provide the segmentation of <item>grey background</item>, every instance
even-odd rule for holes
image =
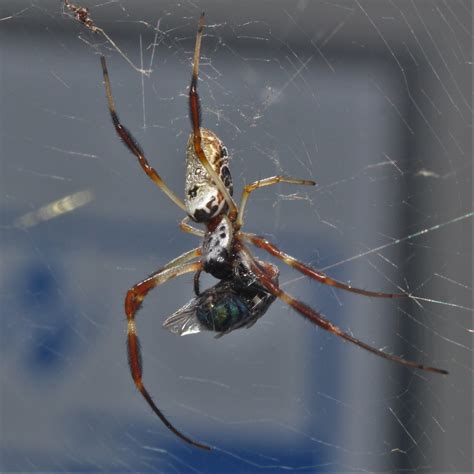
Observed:
[[[152,76],[142,77],[104,40],[73,20],[56,1],[1,1],[0,13],[2,257],[1,288],[1,469],[28,471],[106,470],[182,472],[333,471],[355,470],[472,471],[472,234],[472,202],[471,3],[426,1],[296,2],[87,2],[93,18],[134,62],[140,64],[140,37],[145,66],[154,50]],[[278,301],[257,325],[216,340],[209,333],[179,338],[161,329],[162,320],[192,297],[192,277],[183,277],[151,293],[137,319],[144,355],[144,381],[161,409],[184,433],[216,447],[214,453],[200,453],[177,440],[153,415],[135,390],[126,363],[123,301],[127,288],[197,242],[176,227],[183,214],[149,181],[115,135],[107,111],[98,53],[106,53],[118,112],[171,188],[181,195],[184,179],[184,151],[189,129],[187,97],[196,22],[202,9],[207,15],[200,83],[204,125],[216,131],[230,150],[237,198],[244,183],[275,174],[314,178],[319,187],[305,190],[282,185],[253,194],[246,217],[247,231],[263,233],[294,256],[356,286],[393,292],[402,287],[439,303],[379,301],[332,291],[281,267],[281,284],[359,338],[379,348],[450,370],[449,378],[414,372],[379,359],[311,326]],[[19,225],[28,213],[82,190],[94,199],[74,211],[23,229]],[[406,238],[427,228],[426,234]]]

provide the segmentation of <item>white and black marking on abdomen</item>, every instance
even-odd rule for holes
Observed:
[[[206,222],[223,212],[226,203],[222,194],[215,185],[212,179],[199,160],[195,152],[194,145],[193,134],[191,134],[188,140],[186,155],[186,168],[185,201],[189,216],[196,222]],[[205,155],[210,164],[219,176],[231,196],[233,192],[232,178],[228,167],[229,159],[227,149],[216,135],[211,131],[207,129],[201,128],[201,145]]]
[[[216,278],[221,279],[229,278],[232,272],[231,249],[233,238],[233,227],[228,217],[224,215],[213,231],[207,233],[204,238],[202,246],[202,258],[204,271],[211,274]]]

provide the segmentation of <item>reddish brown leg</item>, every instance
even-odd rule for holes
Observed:
[[[249,241],[254,245],[264,250],[305,275],[321,283],[351,292],[371,297],[390,298],[397,298],[408,297],[411,295],[404,293],[388,293],[372,291],[356,288],[349,285],[333,279],[321,272],[311,268],[277,248],[276,246],[264,238],[252,234],[242,233],[244,239]]]
[[[277,297],[293,308],[303,316],[323,329],[344,339],[368,351],[381,357],[398,363],[402,365],[430,372],[445,374],[449,374],[445,370],[428,366],[393,355],[388,354],[365,343],[344,332],[337,326],[333,324],[320,314],[307,305],[296,299],[282,290],[269,279],[265,273],[255,260],[247,249],[242,248],[242,254],[246,262],[248,262],[252,271],[258,278],[261,284],[266,288],[268,292]]]
[[[142,302],[150,290],[163,283],[173,278],[187,273],[200,271],[201,267],[201,262],[187,263],[178,263],[172,267],[171,262],[167,266],[152,275],[129,290],[125,300],[125,310],[128,322],[127,339],[128,358],[132,377],[136,386],[154,412],[166,426],[170,430],[187,443],[205,450],[211,450],[209,446],[194,441],[177,430],[168,420],[155,404],[145,387],[142,380],[142,362],[140,346],[137,334],[135,320],[135,314],[140,308]],[[193,259],[192,253],[198,254],[196,250],[187,253],[175,260],[175,262]]]
[[[189,101],[190,113],[193,130],[193,140],[195,152],[200,162],[210,176],[227,203],[230,213],[236,216],[238,212],[237,207],[235,203],[221,179],[209,162],[202,148],[201,127],[200,129],[201,119],[201,110],[199,97],[197,91],[198,72],[199,68],[200,52],[204,23],[204,13],[202,13],[199,21],[196,39],[194,57],[192,78],[189,91]]]
[[[109,111],[115,128],[118,135],[123,142],[136,157],[143,170],[156,185],[160,187],[165,194],[179,207],[185,212],[187,213],[187,209],[183,201],[170,189],[152,166],[148,162],[143,151],[128,129],[120,123],[116,110],[114,100],[112,95],[110,82],[105,57],[101,55],[101,61]]]

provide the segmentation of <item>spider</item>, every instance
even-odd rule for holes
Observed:
[[[369,297],[390,298],[410,297],[408,293],[385,293],[360,289],[333,279],[288,255],[263,237],[242,231],[245,210],[249,196],[255,190],[281,183],[311,186],[316,185],[314,181],[277,176],[259,180],[244,186],[239,207],[233,199],[233,188],[227,149],[214,132],[201,127],[200,102],[197,90],[200,53],[204,24],[204,12],[199,20],[194,53],[192,75],[189,91],[189,110],[192,128],[187,144],[185,195],[184,201],[173,192],[147,160],[140,146],[118,117],[113,99],[105,56],[100,57],[109,111],[117,134],[137,159],[144,172],[171,200],[188,215],[180,223],[181,230],[202,238],[202,245],[182,254],[130,289],[125,297],[125,311],[127,318],[127,349],[131,375],[137,388],[154,412],[171,431],[187,443],[205,450],[211,450],[209,446],[195,441],[177,430],[158,408],[143,384],[141,354],[135,320],[135,316],[147,294],[157,286],[181,275],[194,273],[194,289],[196,297],[166,320],[164,325],[173,332],[182,335],[206,329],[223,334],[239,327],[249,326],[262,316],[275,299],[279,298],[305,318],[323,329],[381,357],[412,368],[443,374],[447,371],[388,354],[367,344],[345,332],[309,306],[293,297],[279,287],[277,266],[256,259],[248,249],[248,243],[256,246],[312,279],[330,286]],[[201,293],[198,278],[203,270],[220,280],[215,286]],[[200,230],[188,224],[189,219],[204,226],[206,230]]]

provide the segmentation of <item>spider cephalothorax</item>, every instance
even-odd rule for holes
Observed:
[[[407,293],[385,293],[360,289],[333,279],[286,254],[264,238],[241,231],[245,207],[250,194],[254,190],[280,183],[303,185],[315,185],[314,181],[275,176],[254,182],[244,187],[239,208],[232,197],[233,189],[228,164],[229,159],[227,151],[218,137],[212,132],[200,126],[200,106],[197,88],[199,59],[204,20],[204,14],[200,19],[196,40],[192,78],[189,93],[189,101],[192,130],[187,147],[187,170],[184,202],[169,188],[156,171],[147,161],[143,152],[128,130],[122,125],[115,110],[105,58],[101,58],[104,80],[110,113],[116,131],[123,142],[137,158],[143,170],[164,193],[194,221],[205,225],[204,231],[191,227],[184,218],[180,227],[184,231],[203,238],[201,246],[184,253],[129,290],[125,300],[125,312],[128,320],[127,345],[131,374],[136,386],[154,412],[170,430],[186,442],[203,449],[210,450],[209,446],[194,441],[176,429],[158,408],[143,384],[141,357],[135,321],[135,316],[148,292],[157,286],[180,275],[195,273],[195,298],[165,321],[165,327],[180,335],[211,329],[221,335],[240,327],[249,327],[261,317],[277,297],[314,324],[379,356],[406,366],[430,372],[446,374],[444,370],[427,366],[386,353],[357,339],[333,324],[322,315],[304,303],[294,298],[279,287],[277,266],[255,259],[247,247],[247,242],[260,248],[312,279],[331,286],[365,296],[387,298],[409,297]],[[201,293],[199,287],[199,276],[202,271],[208,272],[220,280],[217,284]]]
[[[223,279],[230,278],[232,274],[233,256],[235,253],[233,248],[234,242],[234,230],[230,219],[225,215],[216,217],[211,223],[208,223],[206,232],[203,239],[202,248],[202,254],[203,270],[208,273],[219,279]]]

